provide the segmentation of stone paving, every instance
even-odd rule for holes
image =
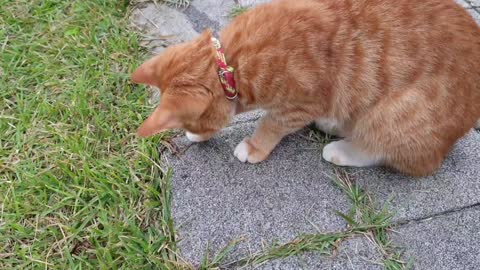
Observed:
[[[262,112],[253,112],[236,117],[232,124],[208,142],[197,144],[189,143],[184,136],[174,140],[179,153],[165,155],[165,163],[173,168],[172,190],[173,200],[172,211],[177,231],[178,245],[182,258],[197,266],[209,248],[213,253],[226,246],[231,240],[244,239],[234,249],[226,261],[238,259],[261,250],[275,242],[285,243],[304,233],[314,233],[346,230],[348,224],[333,211],[347,212],[351,206],[345,194],[333,184],[330,178],[335,168],[321,159],[321,143],[313,137],[311,128],[306,128],[285,138],[267,161],[256,165],[239,163],[233,155],[233,149],[246,135],[251,133]],[[478,269],[480,262],[480,179],[480,133],[473,130],[458,143],[441,168],[435,175],[421,179],[412,179],[382,168],[347,169],[358,185],[364,189],[380,203],[390,201],[390,211],[394,213],[394,226],[390,236],[395,244],[405,250],[404,259],[412,259],[414,269]],[[247,6],[269,1],[241,0],[193,0],[187,9],[177,9],[148,2],[140,4],[133,9],[132,21],[144,35],[143,45],[150,47],[153,53],[158,53],[166,46],[191,39],[204,29],[209,28],[217,31],[229,22],[228,12],[236,5]],[[312,251],[299,256],[273,260],[259,266],[258,269],[381,269],[382,255],[376,246],[364,237],[355,237],[342,242],[333,256],[320,255]],[[480,24],[480,0],[457,0]]]

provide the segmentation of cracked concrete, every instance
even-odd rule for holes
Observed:
[[[480,264],[480,258],[478,251],[480,240],[480,205],[463,210],[437,216],[434,218],[411,223],[395,228],[396,232],[392,234],[393,241],[402,247],[406,249],[406,255],[414,260],[415,269],[477,269]]]
[[[186,151],[181,155],[165,155],[165,162],[175,170],[172,181],[173,211],[180,255],[193,264],[198,264],[206,251],[207,243],[214,252],[225,246],[231,239],[245,238],[229,258],[233,260],[259,250],[275,241],[285,242],[302,233],[321,231],[337,231],[345,228],[346,223],[334,214],[333,210],[347,211],[349,204],[344,194],[334,186],[327,175],[333,172],[333,166],[321,160],[319,143],[312,139],[308,128],[288,137],[276,149],[268,161],[258,165],[240,164],[232,155],[234,147],[246,135],[252,132],[256,121],[263,113],[259,111],[237,116],[231,125],[209,142],[191,145],[182,137],[174,142]],[[406,256],[414,258],[414,269],[473,269],[480,263],[477,252],[480,247],[479,207],[480,199],[480,133],[472,131],[457,144],[442,167],[435,175],[421,179],[412,179],[382,168],[348,169],[358,184],[381,203],[389,201],[391,210],[395,213],[396,233],[391,234],[396,243],[404,247]],[[142,44],[151,48],[153,53],[158,53],[166,46],[193,38],[207,27],[217,32],[229,21],[228,14],[233,6],[239,4],[244,6],[267,2],[263,0],[194,0],[189,8],[178,9],[146,3],[133,10],[132,22],[138,26],[145,38]],[[262,265],[259,269],[378,269],[381,256],[371,243],[362,238],[355,238],[342,243],[338,255],[331,257],[310,253],[301,256],[272,261]],[[480,0],[455,0],[461,5],[480,23]]]
[[[453,149],[441,167],[434,175],[420,179],[415,179],[381,168],[374,168],[348,169],[354,176],[360,186],[376,196],[378,201],[383,202],[390,200],[391,209],[395,214],[394,220],[399,222],[407,220],[416,219],[459,208],[480,203],[480,168],[479,164],[480,152],[480,133],[472,130]]]

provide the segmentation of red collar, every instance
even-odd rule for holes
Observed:
[[[232,99],[236,98],[238,93],[236,87],[234,76],[234,68],[227,65],[223,49],[221,45],[219,40],[213,37],[212,38],[212,42],[216,50],[217,64],[219,69],[218,73],[220,81],[227,99]]]

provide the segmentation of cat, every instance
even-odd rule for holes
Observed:
[[[473,127],[480,124],[480,28],[465,10],[452,0],[280,0],[258,6],[237,17],[220,32],[220,43],[224,51],[226,63],[234,68],[233,74],[236,85],[236,98],[228,97],[220,81],[218,70],[217,51],[210,31],[206,30],[194,40],[167,48],[163,53],[148,60],[134,71],[131,81],[158,87],[162,93],[160,104],[138,130],[139,136],[146,137],[171,128],[186,129],[186,136],[193,141],[207,140],[228,124],[235,114],[262,108],[266,113],[251,137],[244,138],[233,152],[241,162],[257,163],[265,160],[283,137],[315,121],[320,129],[343,138],[329,143],[323,149],[322,155],[325,160],[340,166],[387,166],[409,175],[422,176],[434,173],[440,166],[454,143]]]

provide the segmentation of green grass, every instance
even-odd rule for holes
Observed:
[[[201,270],[207,270],[220,269],[221,266],[224,267],[222,264],[228,257],[232,252],[237,245],[245,239],[241,238],[238,238],[240,239],[235,239],[232,241],[225,247],[218,252],[210,259],[209,254],[210,251],[208,246],[204,257],[203,258],[199,268]]]
[[[250,9],[250,6],[246,6],[236,5],[230,11],[228,15],[229,18],[234,18],[240,15]]]
[[[129,74],[144,58],[135,33],[129,30],[126,17],[128,1],[103,0],[75,1],[51,0],[0,0],[0,254],[0,269],[27,268],[32,269],[169,269],[177,265],[173,226],[169,208],[169,172],[161,172],[157,147],[165,135],[146,140],[138,140],[135,130],[152,109],[147,104],[147,90],[129,83]]]
[[[341,241],[353,235],[349,230],[344,232],[340,232],[311,234],[304,234],[287,243],[279,245],[277,244],[242,261],[243,264],[260,265],[270,260],[299,255],[305,252],[315,252],[320,255],[330,255],[333,249],[335,249]]]
[[[369,194],[356,185],[349,175],[343,170],[336,171],[336,176],[332,178],[335,184],[342,189],[349,199],[352,206],[348,214],[337,212],[337,214],[346,220],[350,227],[353,233],[361,234],[370,239],[381,253],[383,257],[382,263],[386,270],[397,270],[410,268],[408,264],[400,259],[401,254],[393,243],[389,239],[388,232],[392,226],[391,220],[393,216],[388,210],[388,202],[379,208],[372,199]]]
[[[308,135],[304,138],[315,143],[320,147],[317,147],[321,150],[326,145],[331,142],[335,140],[339,140],[335,136],[328,134],[320,130],[316,127],[314,125],[310,125]]]

